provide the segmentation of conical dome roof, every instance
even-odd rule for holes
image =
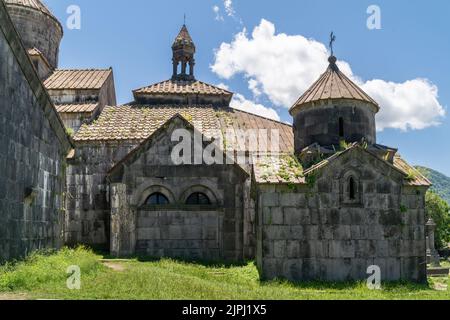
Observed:
[[[195,47],[194,43],[192,39],[186,26],[187,25],[183,25],[179,33],[175,39],[173,45],[174,46],[184,45],[188,45],[194,47]]]
[[[14,5],[26,7],[34,9],[39,11],[57,20],[57,19],[45,5],[39,0],[4,0],[7,5]]]
[[[301,96],[290,110],[291,114],[293,110],[309,103],[323,100],[338,99],[351,99],[366,102],[374,105],[378,111],[379,107],[377,102],[364,92],[361,88],[348,78],[345,74],[341,72],[336,64],[337,59],[333,55],[329,59],[329,65],[327,69],[315,83]]]

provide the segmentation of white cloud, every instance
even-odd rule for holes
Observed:
[[[225,10],[228,16],[233,17],[235,14],[235,9],[234,11],[232,0],[224,0],[224,4]]]
[[[213,11],[215,14],[215,20],[220,21],[224,21],[224,19],[220,12],[220,10],[219,6],[215,5],[214,7],[213,5]]]
[[[405,131],[409,129],[414,130],[420,130],[431,126],[435,126],[441,124],[439,120],[445,116],[445,111],[438,101],[438,88],[426,79],[415,79],[400,83],[388,82],[381,80],[376,80],[368,81],[362,85],[362,88],[379,103],[382,109],[377,116],[377,129],[381,131],[387,128],[393,128]]]
[[[289,35],[282,33],[276,33],[275,25],[269,21],[262,19],[259,25],[254,28],[250,37],[245,30],[235,35],[231,43],[222,43],[215,55],[215,61],[211,68],[217,75],[225,79],[229,79],[236,75],[241,74],[247,79],[249,88],[257,98],[261,93],[266,95],[274,105],[290,108],[299,96],[306,91],[327,67],[328,51],[325,45],[312,39],[308,39],[301,35]],[[405,130],[410,129],[421,129],[438,124],[440,119],[445,115],[445,111],[438,101],[438,89],[431,82],[421,79],[415,79],[401,83],[387,82],[383,80],[374,80],[365,82],[354,74],[349,64],[344,61],[338,61],[339,69],[357,83],[380,104],[381,110],[378,116],[378,129],[393,128]]]

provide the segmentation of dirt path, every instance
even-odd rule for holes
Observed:
[[[15,294],[13,293],[9,294],[4,294],[0,293],[0,301],[13,300],[27,300],[28,298],[26,294]]]
[[[103,261],[102,263],[107,267],[113,270],[118,272],[122,272],[126,270],[126,267],[125,267],[121,264],[114,262]]]

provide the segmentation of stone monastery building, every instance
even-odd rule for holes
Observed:
[[[0,259],[6,260],[23,255],[34,249],[81,243],[109,251],[116,256],[139,255],[207,260],[241,261],[255,258],[262,278],[267,279],[281,277],[293,280],[329,280],[338,281],[367,278],[367,268],[372,265],[380,266],[383,279],[424,281],[426,276],[425,213],[424,197],[430,183],[400,157],[396,149],[377,144],[375,117],[381,107],[338,69],[335,56],[330,56],[328,69],[293,105],[290,112],[293,118],[293,126],[230,108],[233,93],[199,80],[195,72],[195,45],[185,25],[172,43],[173,67],[171,78],[133,91],[134,102],[117,106],[112,69],[58,70],[58,52],[63,33],[62,25],[40,0],[0,0],[0,101],[0,169],[8,174],[0,179]],[[196,150],[208,150],[213,145],[213,156],[224,155],[225,160],[207,164],[203,158],[198,162]],[[193,152],[176,152],[187,161],[176,163],[172,157],[182,139]],[[241,132],[258,132],[255,136],[242,142]],[[261,152],[260,145],[269,146],[268,152]],[[192,133],[180,138],[179,131]]]

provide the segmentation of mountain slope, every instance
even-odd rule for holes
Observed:
[[[418,166],[416,166],[416,170],[417,169],[429,179],[433,184],[432,191],[436,192],[439,195],[450,204],[450,178],[439,172],[429,168]]]

